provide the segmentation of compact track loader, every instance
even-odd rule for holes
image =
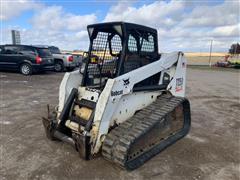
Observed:
[[[66,73],[61,83],[59,91],[59,104],[53,112],[48,111],[48,117],[43,119],[43,123],[48,138],[52,140],[60,140],[71,144],[79,153],[81,157],[87,160],[92,158],[98,154],[102,154],[104,158],[125,168],[131,170],[138,167],[155,155],[187,134],[190,128],[190,106],[189,101],[185,98],[186,68],[186,60],[182,52],[175,52],[167,54],[158,54],[158,39],[156,30],[145,26],[130,23],[120,22],[113,22],[90,25],[87,27],[90,40],[90,45],[87,57],[82,64],[80,71],[75,71],[70,73]]]

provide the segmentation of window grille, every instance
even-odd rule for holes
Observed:
[[[111,33],[103,32],[98,32],[97,37],[93,40],[91,53],[90,54],[90,59],[91,63],[88,64],[88,66],[87,70],[89,78],[97,78],[102,77],[100,78],[108,77],[112,77],[115,75],[116,71],[117,60],[119,59],[122,48],[122,43],[121,39],[118,34],[112,35]]]

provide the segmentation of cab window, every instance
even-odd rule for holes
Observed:
[[[149,33],[145,38],[141,37],[140,38],[140,42],[141,52],[154,52],[154,40],[153,36]]]
[[[18,48],[14,46],[5,46],[4,49],[4,54],[17,54],[18,52]]]
[[[137,52],[138,51],[137,46],[137,42],[136,38],[132,35],[130,33],[128,41],[128,50],[131,52]]]
[[[21,54],[25,54],[36,55],[37,52],[32,48],[30,47],[24,46],[20,48],[20,50]]]
[[[37,51],[38,49],[38,53],[40,57],[48,57],[52,55],[49,49],[47,48],[38,48]]]

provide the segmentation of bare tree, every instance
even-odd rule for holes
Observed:
[[[239,43],[235,43],[237,44],[232,44],[230,50],[229,48],[229,53],[232,54],[240,54],[240,47]]]

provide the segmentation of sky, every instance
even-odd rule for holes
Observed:
[[[210,1],[204,0],[177,0],[156,1],[148,0],[133,0],[129,1],[123,0],[88,0],[50,0],[46,1],[34,0],[0,0],[0,17],[1,23],[0,44],[11,44],[11,29],[15,29],[20,31],[22,44],[49,45],[54,45],[65,50],[87,50],[89,45],[88,35],[85,27],[89,24],[116,21],[123,21],[130,22],[152,27],[158,30],[159,52],[183,51],[184,52],[208,52],[210,47],[210,42],[213,41],[213,52],[227,52],[231,45],[240,41],[240,1],[236,0],[214,0]]]

